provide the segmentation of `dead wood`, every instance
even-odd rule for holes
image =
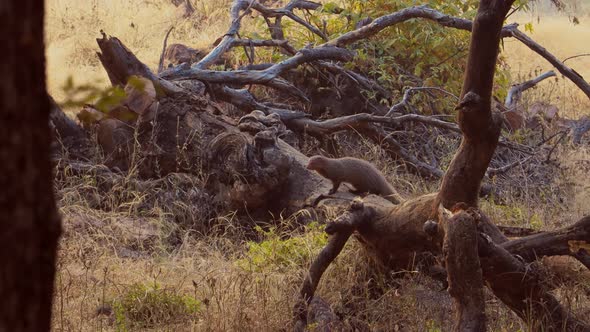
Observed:
[[[522,257],[525,261],[530,262],[545,256],[568,255],[574,255],[581,251],[590,251],[590,215],[580,220],[574,224],[566,228],[554,231],[539,233],[513,240],[502,244],[502,247],[512,254]]]
[[[517,26],[510,26],[509,29],[511,36],[518,40],[550,62],[558,71],[569,79],[590,98],[590,84],[584,80],[584,78],[575,71],[567,66],[556,57],[517,28]]]
[[[246,70],[224,71],[205,70],[197,68],[185,69],[178,67],[168,70],[162,74],[162,78],[170,80],[189,79],[195,79],[208,82],[215,83],[250,84],[260,84],[269,86],[295,95],[306,101],[307,97],[297,88],[287,81],[279,77],[281,74],[302,64],[322,59],[323,60],[329,59],[341,61],[349,61],[352,57],[352,53],[346,49],[340,48],[319,48],[317,49],[304,49],[300,50],[292,57],[263,70]]]
[[[167,48],[167,44],[168,38],[171,32],[174,28],[174,26],[171,26],[167,32],[164,39],[163,44],[162,50],[159,61],[158,68],[157,72],[158,74],[162,72],[164,68],[164,63],[165,53]]]
[[[533,79],[517,84],[513,85],[509,90],[505,99],[504,106],[510,110],[516,106],[522,95],[524,91],[531,88],[535,86],[542,81],[550,77],[556,76],[555,71],[551,70],[540,75]]]
[[[308,309],[307,320],[308,324],[313,324],[315,331],[323,331],[327,332],[332,331],[345,331],[345,326],[338,316],[332,311],[329,304],[318,296],[314,296],[309,305]]]
[[[526,322],[532,330],[555,331],[590,331],[590,327],[572,316],[546,288],[546,277],[535,264],[526,265],[503,248],[495,244],[483,235],[478,238],[478,247],[482,270],[488,286],[500,300],[513,310],[518,316]]]
[[[537,234],[542,232],[534,229],[521,227],[511,226],[507,226],[497,225],[498,228],[505,236],[510,237],[522,237]],[[497,244],[499,242],[493,241]]]
[[[319,280],[329,265],[338,255],[341,251],[354,230],[360,227],[366,222],[374,217],[375,212],[372,208],[367,208],[360,202],[355,202],[350,206],[349,210],[335,221],[326,227],[326,232],[331,235],[328,243],[313,262],[305,278],[300,291],[300,297],[295,307],[294,315],[295,319],[295,331],[304,331],[307,325],[307,307],[311,302],[314,296]]]
[[[112,84],[123,86],[127,83],[127,79],[133,75],[144,77],[152,81],[157,90],[163,93],[171,95],[182,92],[183,89],[171,82],[159,78],[128,49],[115,37],[109,37],[101,30],[102,38],[96,40],[101,51],[97,54],[102,64],[105,69]]]
[[[78,159],[87,160],[91,158],[92,152],[89,136],[77,123],[66,115],[51,96],[49,96],[50,105],[51,107],[49,116],[50,126],[52,130],[52,153],[55,155],[60,155],[64,152],[67,152],[68,156],[73,159]]]
[[[439,224],[444,232],[443,251],[448,282],[448,292],[455,299],[456,320],[455,331],[486,331],[485,302],[483,288],[483,281],[478,252],[472,248],[477,248],[477,227],[474,219],[468,212],[461,210],[451,212],[440,205],[439,210]]]

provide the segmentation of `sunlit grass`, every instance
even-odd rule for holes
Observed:
[[[521,14],[510,19],[520,23],[520,28],[524,30],[524,24],[529,22],[533,23],[533,32],[526,32],[529,36],[561,60],[577,55],[590,53],[590,19],[581,17],[580,24],[574,25],[568,17],[563,15],[548,14],[538,17],[525,14]],[[558,75],[557,79],[551,78],[539,84],[538,88],[530,92],[535,99],[549,102],[559,107],[562,115],[577,118],[584,115],[590,115],[590,99],[570,81],[555,70]],[[530,79],[546,71],[553,69],[552,65],[543,58],[515,39],[506,38],[504,42],[504,53],[515,83]],[[566,61],[566,64],[588,80],[590,79],[590,56],[584,56]]]

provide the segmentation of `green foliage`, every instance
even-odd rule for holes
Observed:
[[[76,85],[74,82],[72,77],[70,75],[62,88],[66,96],[65,101],[60,105],[63,107],[79,107],[88,104],[93,103],[95,108],[103,113],[107,113],[116,106],[120,104],[126,97],[125,91],[120,86],[114,86],[106,88],[102,88],[96,85],[88,84]]]
[[[403,22],[386,29],[369,39],[360,41],[351,46],[358,53],[352,63],[347,64],[347,68],[356,70],[376,80],[388,91],[394,91],[394,100],[398,100],[407,86],[432,86],[441,87],[456,95],[460,95],[469,47],[470,33],[466,31],[443,27],[436,23],[423,19],[416,19]],[[415,0],[339,0],[324,3],[321,11],[308,14],[307,19],[326,33],[330,40],[354,29],[359,20],[369,17],[374,19],[416,5],[426,5],[445,14],[470,19],[475,17],[479,0],[454,1],[434,0],[416,2]],[[422,112],[427,114],[431,111],[440,111],[450,113],[456,103],[456,99],[446,95],[434,95],[424,94],[416,94],[413,98],[416,105],[424,105]],[[322,43],[321,38],[300,25],[287,20],[283,20],[285,36],[298,49],[309,43]],[[503,65],[497,67],[495,94],[501,100],[505,95],[510,82],[509,72]],[[260,17],[249,34],[258,37],[262,34],[269,38],[266,25]],[[520,8],[526,8],[528,1],[519,1]],[[375,96],[369,91],[364,91],[369,99]]]
[[[259,227],[256,228],[263,238],[262,242],[248,242],[248,250],[245,258],[240,259],[235,263],[244,270],[256,272],[268,271],[285,272],[290,270],[294,267],[300,267],[305,265],[327,242],[327,234],[323,231],[323,227],[314,222],[306,226],[306,230],[303,235],[286,238],[284,239],[277,233],[275,228],[271,228],[266,231]]]
[[[426,331],[431,332],[441,332],[442,330],[438,325],[436,321],[432,320],[428,320],[426,323]]]
[[[161,289],[156,285],[152,286],[137,283],[132,285],[118,298],[113,301],[112,304],[114,310],[116,327],[118,331],[126,331],[130,328],[143,328],[152,327],[161,324],[179,323],[188,320],[194,319],[196,314],[200,312],[201,308],[201,302],[190,296],[183,295],[179,295],[169,290]]]

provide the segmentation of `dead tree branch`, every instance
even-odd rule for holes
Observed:
[[[159,61],[157,72],[159,74],[163,71],[164,63],[165,52],[166,52],[168,38],[171,32],[174,28],[174,26],[171,26],[167,32],[164,39],[163,44],[162,50]]]
[[[572,256],[582,249],[584,243],[590,248],[590,216],[587,216],[567,228],[549,232],[545,232],[524,237],[507,242],[502,244],[502,247],[514,255],[518,255],[528,262],[533,261],[544,256],[567,255]]]
[[[118,38],[114,37],[109,37],[101,30],[102,37],[97,42],[101,51],[97,54],[107,73],[110,80],[113,85],[117,85],[124,86],[127,82],[128,76],[135,75],[145,77],[152,81],[156,87],[160,87],[164,93],[172,95],[182,92],[184,90],[174,83],[161,78],[157,76],[128,49],[124,46]]]
[[[299,300],[295,306],[294,314],[296,331],[304,331],[307,324],[307,307],[312,300],[322,275],[331,263],[338,255],[341,251],[354,230],[361,226],[375,216],[375,211],[371,208],[365,208],[361,201],[356,201],[350,206],[349,210],[335,221],[327,225],[326,232],[331,235],[330,239],[328,243],[313,262],[305,278],[300,291],[300,296]]]
[[[478,240],[478,248],[483,274],[489,287],[500,300],[509,307],[522,319],[528,324],[531,330],[556,331],[590,331],[590,327],[572,316],[547,289],[545,277],[535,265],[526,265],[505,249],[495,244],[488,237],[480,236]]]
[[[451,96],[458,100],[459,98],[453,94],[441,88],[437,87],[413,87],[405,90],[402,100],[398,103],[392,106],[386,115],[386,116],[390,116],[397,112],[401,112],[405,109],[409,107],[409,99],[412,94],[419,91],[430,90],[438,91]]]
[[[292,57],[271,66],[263,70],[246,70],[224,71],[206,70],[195,68],[183,69],[179,66],[162,73],[162,78],[170,80],[176,80],[195,79],[211,83],[253,84],[257,84],[266,85],[295,95],[302,99],[307,101],[307,97],[302,92],[289,82],[279,77],[281,74],[302,64],[322,59],[322,60],[329,59],[341,61],[349,61],[352,57],[352,52],[342,48],[320,48],[316,49],[303,49],[298,52]],[[229,43],[234,43],[234,39]]]
[[[515,38],[540,55],[555,67],[558,71],[569,79],[575,84],[590,98],[590,84],[584,80],[582,76],[572,69],[567,66],[556,57],[521,31],[519,30],[517,26],[511,26],[509,29],[511,36]]]
[[[443,26],[470,31],[472,30],[473,22],[469,20],[444,14],[425,5],[421,6],[416,6],[403,9],[394,13],[382,16],[374,20],[370,24],[344,34],[320,46],[338,46],[342,47],[371,36],[390,26],[415,18],[421,18],[434,21]],[[502,37],[509,36],[509,28],[513,25],[508,25],[501,30]]]
[[[222,39],[215,48],[204,57],[197,63],[193,65],[194,68],[203,70],[214,64],[231,46],[236,38],[240,29],[242,16],[240,16],[240,12],[249,8],[249,4],[248,1],[242,0],[234,0],[230,12],[231,23],[230,27]]]
[[[550,77],[556,76],[555,71],[551,70],[540,75],[533,79],[517,84],[513,85],[509,90],[506,97],[504,105],[506,108],[511,109],[517,104],[521,97],[523,92],[528,89],[533,87],[542,81]]]
[[[277,18],[285,16],[305,27],[309,30],[320,37],[324,40],[328,40],[327,36],[320,30],[307,22],[298,16],[294,14],[293,9],[299,9],[314,10],[322,6],[318,3],[302,0],[291,0],[285,7],[276,9],[266,7],[261,4],[257,1],[250,0],[251,2],[251,8],[258,11],[266,18]]]
[[[496,168],[489,168],[486,172],[486,176],[490,178],[500,174],[502,174],[517,166],[521,165],[532,159],[535,155],[531,155],[521,160],[520,159],[513,162],[504,166]]]

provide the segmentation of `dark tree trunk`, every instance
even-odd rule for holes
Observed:
[[[1,43],[4,49],[0,53],[0,70],[4,78],[0,81],[0,164],[0,244],[0,265],[2,270],[0,279],[0,331],[49,331],[50,327],[57,244],[61,230],[60,219],[57,213],[53,192],[50,153],[51,136],[49,126],[50,105],[45,86],[44,25],[44,1],[40,0],[3,1],[0,7],[0,20],[4,26]]]

